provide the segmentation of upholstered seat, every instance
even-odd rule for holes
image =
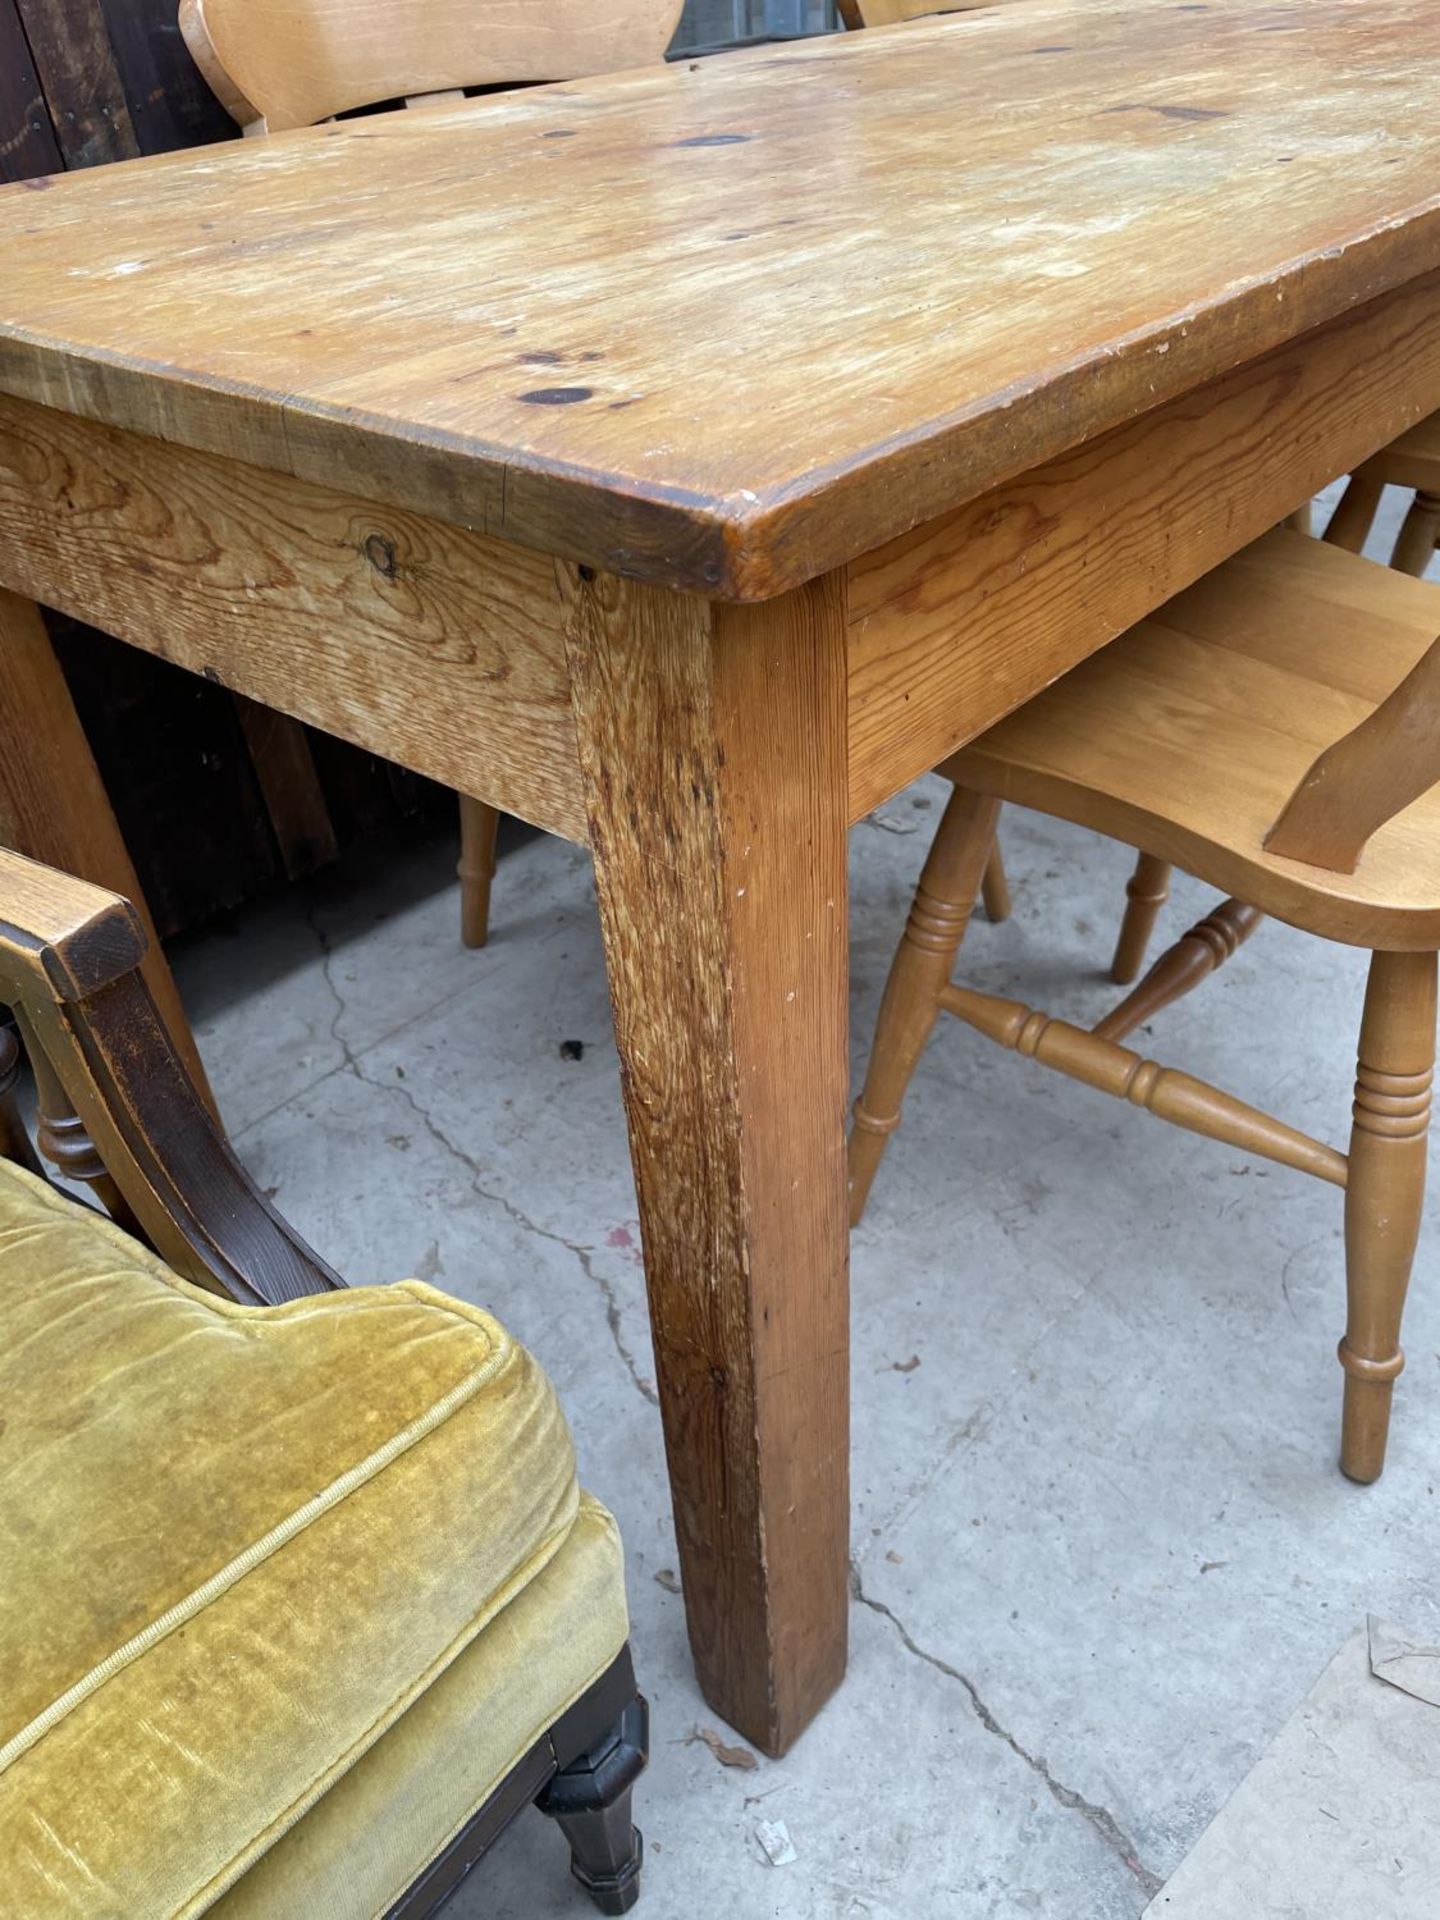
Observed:
[[[612,1519],[578,1491],[570,1439],[548,1383],[533,1360],[491,1318],[418,1283],[317,1294],[278,1307],[244,1308],[186,1283],[119,1229],[0,1160],[0,1853],[4,1912],[30,1920],[107,1915],[142,1920],[219,1910],[228,1916],[378,1915],[399,1899],[534,1743],[618,1656],[627,1632],[619,1542]]]

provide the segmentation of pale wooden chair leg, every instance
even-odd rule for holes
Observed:
[[[1419,491],[1402,526],[1390,563],[1398,570],[1416,577],[1424,575],[1440,538],[1440,494]]]
[[[1002,853],[998,841],[993,845],[982,883],[982,897],[987,919],[996,925],[1008,919],[1012,910],[1012,901]]]
[[[1308,501],[1285,518],[1284,525],[1289,529],[1310,536],[1312,532],[1312,503]]]
[[[1169,898],[1171,865],[1142,851],[1138,857],[1133,876],[1127,884],[1127,905],[1110,970],[1110,977],[1116,985],[1129,985],[1137,979],[1160,911]]]
[[[1378,463],[1372,461],[1358,468],[1351,478],[1327,525],[1324,541],[1356,554],[1361,552],[1371,530],[1384,490],[1384,480]]]
[[[1091,1029],[1095,1037],[1119,1042],[1155,1015],[1191,991],[1237,952],[1264,919],[1259,910],[1232,898],[1221,903],[1159,957],[1142,982],[1125,999]]]
[[[1360,1039],[1345,1213],[1348,1302],[1347,1330],[1338,1350],[1345,1377],[1341,1465],[1348,1478],[1366,1483],[1376,1480],[1383,1469],[1394,1382],[1405,1364],[1399,1341],[1403,1309],[1419,1232],[1424,1193],[1436,1026],[1436,954],[1376,952],[1372,955]]]
[[[849,1142],[850,1224],[858,1223],[889,1138],[898,1126],[903,1096],[936,1020],[938,996],[947,984],[993,849],[999,802],[957,786],[946,809],[920,879],[904,935],[887,980],[864,1089],[854,1108],[854,1124]]]
[[[460,800],[461,834],[461,856],[456,870],[461,883],[462,941],[467,948],[478,949],[486,946],[492,884],[496,863],[496,842],[500,815],[492,805],[461,795]]]

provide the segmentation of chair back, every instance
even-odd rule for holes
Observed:
[[[227,111],[246,131],[278,131],[313,124],[350,109],[484,85],[504,86],[566,80],[657,63],[663,58],[682,12],[683,0],[180,0],[180,27],[193,58]]]

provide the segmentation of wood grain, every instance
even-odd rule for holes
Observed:
[[[1440,589],[1287,531],[1275,531],[1220,567],[944,763],[941,771],[964,786],[1070,819],[1164,858],[1259,909],[1324,938],[1365,947],[1417,952],[1440,947],[1440,793],[1432,788],[1376,830],[1353,874],[1305,863],[1265,844],[1271,827],[1318,754],[1366,720],[1432,649],[1440,624]]]
[[[312,129],[0,197],[0,386],[13,393],[462,522],[611,570],[730,598],[762,598],[817,575],[1440,265],[1440,123],[1421,77],[1440,44],[1440,15],[1424,0],[1213,0],[1201,9],[1110,0],[1032,0],[907,26],[525,92],[517,97]]]
[[[856,563],[850,583],[850,812],[856,820],[930,766],[1280,519],[1297,504],[1431,408],[1440,397],[1440,277],[1432,275],[1236,370]]]
[[[472,86],[530,84],[660,63],[680,18],[683,0],[485,0],[428,0],[424,6],[398,6],[386,0],[181,0],[180,20],[190,52],[229,108],[232,96],[251,110],[235,114],[243,122],[260,118],[270,132],[305,126],[372,102]]]
[[[105,627],[123,639],[574,840],[587,837],[564,655],[562,599],[553,561],[401,510],[387,510],[320,487],[190,452],[16,401],[0,399],[0,584]]]
[[[848,1309],[843,1156],[847,964],[842,583],[832,578],[765,608],[721,611],[610,578],[580,582],[571,641],[576,711],[644,1241],[645,1264],[691,1643],[701,1684],[712,1705],[768,1754],[785,1751],[843,1675],[846,1649],[848,1518]]]

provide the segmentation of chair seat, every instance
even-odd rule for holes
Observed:
[[[1262,841],[1318,753],[1368,716],[1440,634],[1440,590],[1283,529],[1269,534],[1101,651],[951,758],[941,770],[958,784],[1092,827],[1182,867],[1264,911],[1337,942],[1406,952],[1440,948],[1440,791],[1429,792],[1376,832],[1352,875],[1268,855]]]
[[[221,1900],[226,1913],[373,1915],[397,1896],[531,1745],[616,1657],[627,1633],[614,1523],[578,1493],[569,1436],[544,1374],[491,1318],[415,1282],[312,1297],[275,1309],[241,1308],[186,1284],[129,1237],[0,1161],[0,1855],[6,1861],[4,1908],[31,1919],[197,1915]]]
[[[1440,412],[1424,419],[1388,446],[1378,458],[1384,466],[1384,478],[1391,484],[1412,487],[1428,492],[1440,492]]]

